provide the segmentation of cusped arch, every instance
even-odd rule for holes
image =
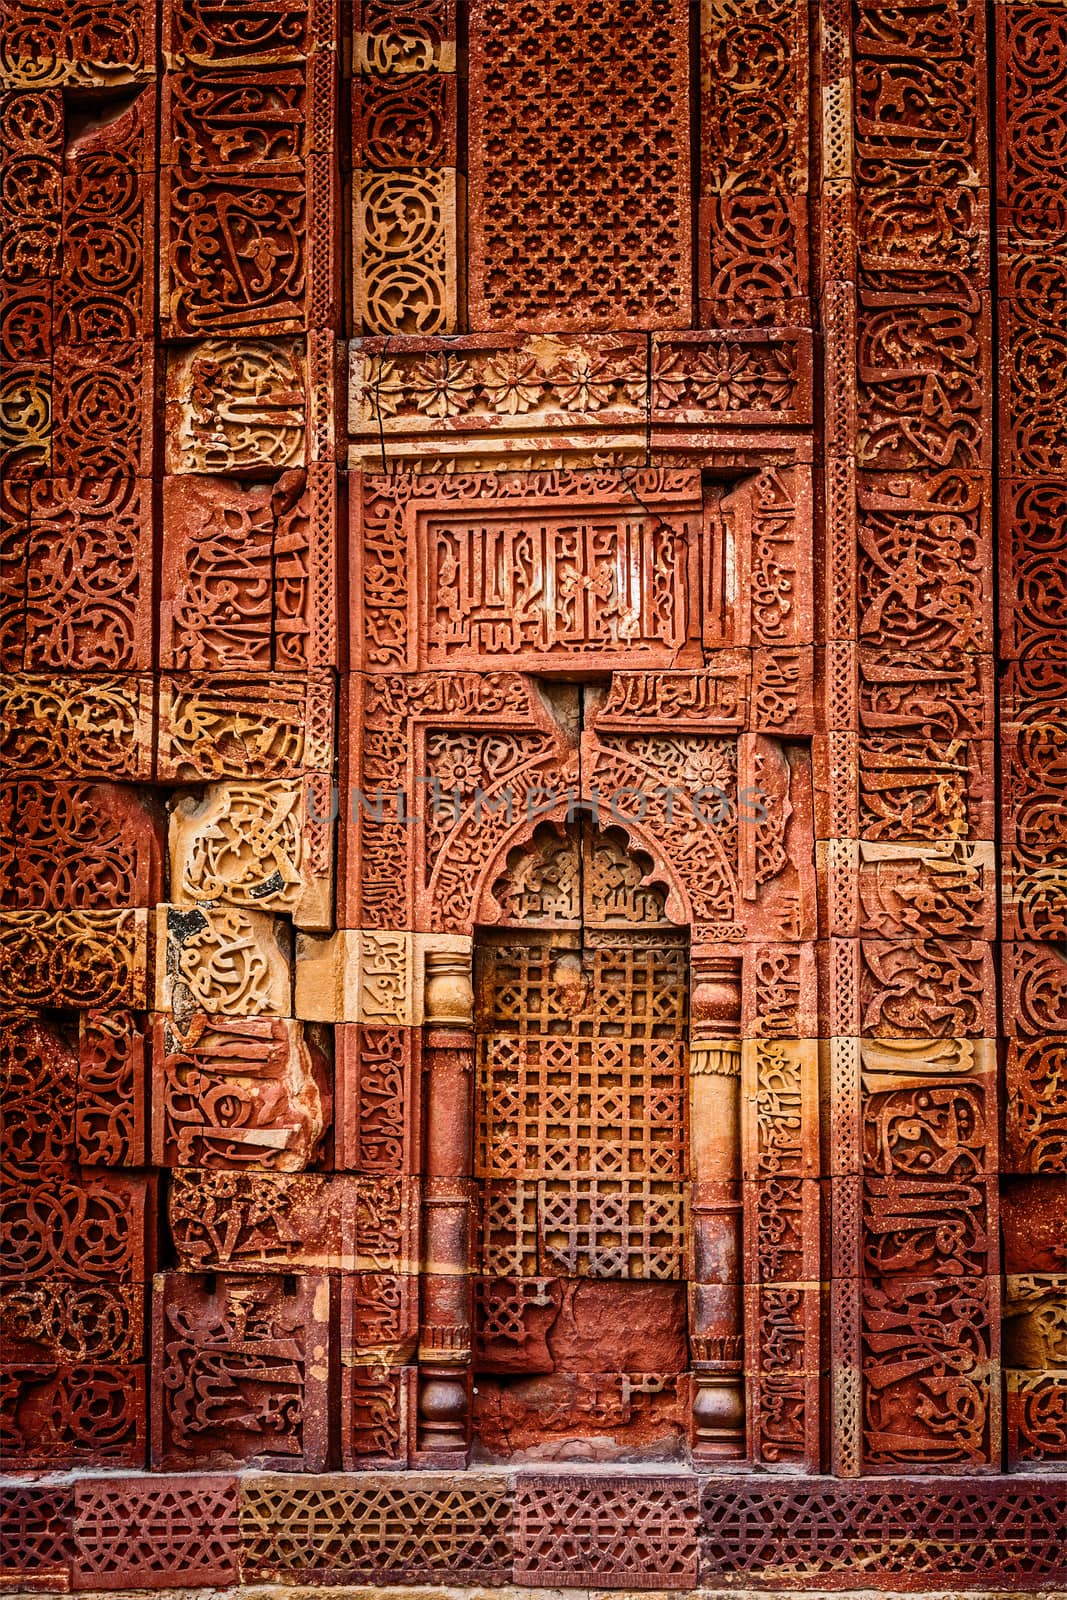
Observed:
[[[650,857],[653,873],[668,885],[667,916],[675,924],[715,931],[715,937],[735,937],[740,908],[736,773],[731,774],[734,793],[717,790],[726,805],[722,820],[698,813],[694,801],[704,777],[690,774],[683,750],[680,758],[676,742],[634,737],[635,750],[616,740],[602,742],[595,735],[584,742],[580,763],[573,748],[560,743],[548,750],[541,748],[509,770],[498,784],[484,788],[468,801],[444,837],[438,836],[436,860],[428,863],[424,929],[467,934],[486,919],[499,922],[499,911],[494,912],[492,889],[509,851],[528,843],[538,826],[550,820],[562,824],[579,812],[589,813],[602,824],[622,829],[632,848]]]
[[[568,845],[578,852],[584,847],[578,831],[584,819],[594,838],[618,853],[637,868],[640,877],[631,885],[634,893],[647,899],[655,895],[662,917],[646,918],[681,927],[689,926],[691,909],[688,897],[655,840],[628,819],[602,823],[592,800],[575,802],[547,816],[522,821],[500,845],[480,881],[478,897],[474,905],[474,923],[479,926],[494,926],[520,921],[557,922],[582,919],[582,906],[565,907],[571,887],[557,882],[554,907],[550,900],[551,885],[545,885],[545,904],[540,915],[517,916],[513,890],[510,905],[506,887],[527,862],[535,872],[539,861],[544,863],[552,839],[561,847],[556,859],[562,872],[567,866],[565,852]]]

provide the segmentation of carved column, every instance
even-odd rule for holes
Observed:
[[[693,1424],[693,1456],[700,1462],[737,1461],[745,1456],[745,1423],[741,1290],[740,1077],[741,964],[739,958],[696,945],[691,953],[690,1129],[693,1260],[691,1270],[689,1339],[694,1377]]]
[[[427,1125],[423,1203],[423,1246],[419,1348],[419,1398],[417,1465],[443,1467],[466,1466],[470,1432],[471,1293],[472,1129],[473,998],[470,949],[425,952],[423,1060]]]

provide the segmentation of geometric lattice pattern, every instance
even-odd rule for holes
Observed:
[[[460,1477],[437,1474],[281,1475],[87,1476],[74,1485],[36,1482],[0,1486],[0,1583],[7,1589],[99,1592],[235,1582],[301,1584],[396,1582],[660,1589],[881,1590],[940,1590],[950,1560],[953,1587],[1015,1593],[1055,1590],[1067,1581],[1067,1553],[1063,1538],[1067,1482],[1052,1475],[934,1480],[794,1478],[622,1472],[594,1474],[564,1470],[553,1473],[478,1471]]]
[[[692,1477],[566,1478],[524,1476],[519,1479],[516,1497],[516,1580],[570,1587],[601,1584],[638,1589],[688,1588],[697,1580],[696,1482]]]
[[[136,1585],[146,1580],[187,1585],[234,1581],[237,1571],[237,1497],[234,1479],[203,1476],[196,1478],[143,1477],[126,1483],[78,1485],[75,1492],[75,1527],[77,1538],[76,1580],[79,1586],[100,1589],[106,1579],[112,1584]]]
[[[610,0],[576,27],[573,8],[474,0],[471,13],[472,123],[481,133],[471,150],[471,326],[494,330],[543,324],[554,328],[678,325],[689,317],[687,21],[683,0]],[[559,89],[544,93],[552,74]]]
[[[0,1487],[0,1522],[3,1532],[0,1542],[0,1583],[5,1589],[19,1582],[30,1588],[50,1587],[53,1580],[59,1588],[70,1563],[72,1546],[71,1525],[73,1494],[68,1486],[46,1486],[10,1481]]]
[[[906,1485],[883,1478],[857,1482],[823,1479],[780,1486],[756,1483],[723,1485],[708,1480],[702,1493],[701,1579],[712,1584],[760,1582],[786,1587],[815,1582],[820,1589],[853,1589],[871,1581],[879,1587],[933,1587],[942,1583],[950,1559],[953,1583],[997,1587],[1009,1583],[1030,1588],[1067,1579],[1067,1553],[1063,1537],[1067,1505],[1067,1484],[1062,1479],[911,1483]]]
[[[504,1582],[511,1572],[511,1508],[503,1477],[488,1483],[410,1475],[389,1484],[341,1475],[303,1482],[292,1476],[249,1479],[243,1487],[241,1519],[247,1577],[265,1580],[275,1576],[327,1582],[380,1578],[408,1581]]]
[[[482,1263],[488,1273],[666,1279],[682,1277],[686,1159],[686,1103],[687,952],[684,943],[668,934],[602,935],[583,950],[574,934],[486,944],[480,952],[475,1175],[487,1181]]]

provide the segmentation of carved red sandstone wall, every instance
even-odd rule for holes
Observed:
[[[63,12],[13,0],[3,34],[3,501],[0,936],[8,998],[0,1022],[4,1581],[44,1589],[313,1580],[682,1587],[929,1587],[948,1565],[964,1587],[1046,1588],[1064,1579],[1067,1345],[1064,591],[1065,14],[1056,5],[784,0],[599,0],[549,7],[490,0],[287,0],[284,6],[88,0]]]

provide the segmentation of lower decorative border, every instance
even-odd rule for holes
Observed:
[[[931,1593],[948,1579],[953,1590],[1036,1592],[1067,1582],[1067,1477],[869,1479],[714,1477],[631,1469],[624,1472],[492,1472],[299,1475],[295,1474],[71,1476],[0,1480],[3,1551],[0,1588],[43,1592],[105,1592],[234,1584],[436,1584],[689,1591],[693,1588],[842,1591],[858,1588]]]

